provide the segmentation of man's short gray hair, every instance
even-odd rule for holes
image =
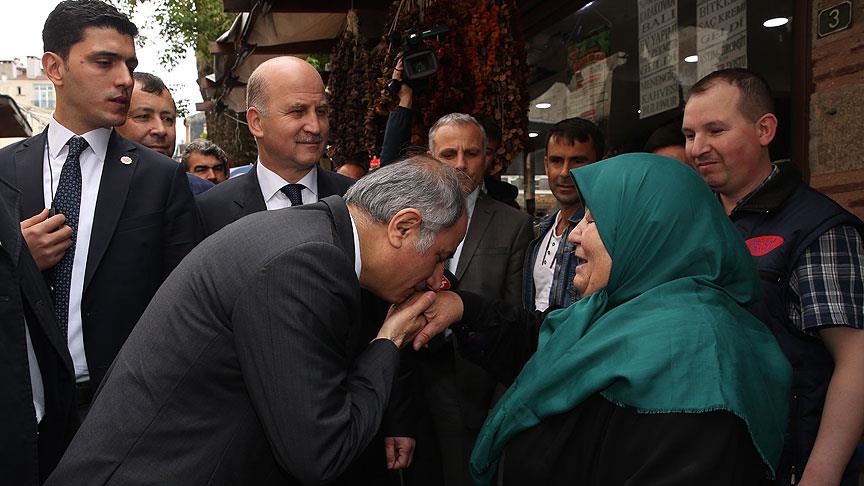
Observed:
[[[486,145],[487,143],[485,130],[482,125],[471,115],[460,113],[450,113],[439,118],[431,127],[428,134],[428,139],[429,149],[431,153],[435,153],[434,141],[436,133],[441,127],[449,125],[474,125],[479,129],[482,136],[482,150],[485,155]]]
[[[356,182],[345,194],[346,203],[356,206],[377,223],[387,225],[396,213],[407,208],[416,208],[421,214],[420,236],[415,250],[422,255],[431,247],[438,233],[456,224],[465,210],[466,204],[459,177],[458,171],[425,155],[417,155],[375,171]]]
[[[247,92],[246,101],[247,109],[254,107],[257,111],[263,115],[267,115],[267,108],[269,100],[267,91],[268,87],[266,76],[255,69],[248,79],[246,88]]]
[[[197,139],[187,144],[181,155],[181,161],[187,169],[187,171],[191,169],[189,166],[189,158],[194,153],[200,153],[207,156],[211,156],[217,158],[221,163],[226,175],[228,174],[228,157],[225,151],[214,143],[206,139]]]

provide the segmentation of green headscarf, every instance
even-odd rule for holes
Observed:
[[[646,413],[729,411],[744,421],[763,461],[774,471],[783,446],[791,370],[769,329],[740,306],[759,296],[760,285],[753,260],[740,236],[703,180],[691,169],[673,159],[647,154],[626,154],[570,171],[592,216],[613,264],[608,286],[564,309],[550,313],[541,328],[537,350],[486,420],[471,456],[471,472],[478,485],[490,484],[502,449],[513,436],[551,416],[569,411],[597,392],[614,404],[629,406]]]

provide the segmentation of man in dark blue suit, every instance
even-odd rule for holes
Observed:
[[[250,77],[247,84],[247,119],[250,131],[258,144],[258,161],[243,175],[223,182],[196,198],[205,235],[215,233],[225,226],[250,214],[316,202],[329,196],[343,196],[355,180],[320,168],[317,164],[325,149],[329,133],[328,107],[322,80],[316,69],[304,60],[288,56],[274,58],[261,64]],[[389,469],[402,469],[410,464],[414,446],[412,423],[414,410],[410,395],[405,392],[410,380],[410,372],[399,376],[381,434],[385,443],[386,464]],[[379,445],[375,441],[336,484],[365,485],[380,485],[388,480]],[[363,291],[363,320],[370,324],[381,324],[389,306],[368,292]],[[301,233],[308,228],[296,228]]]
[[[318,163],[325,149],[329,133],[328,109],[322,79],[313,66],[298,58],[285,56],[271,59],[258,66],[249,79],[247,85],[247,123],[258,147],[258,160],[246,174],[226,181],[196,198],[206,235],[212,234],[228,224],[252,213],[311,203],[332,195],[343,195],[354,181],[350,178],[319,168]]]
[[[164,156],[121,137],[112,128],[125,122],[133,85],[132,72],[137,64],[134,41],[138,28],[113,7],[97,0],[61,1],[47,18],[43,32],[45,52],[42,59],[45,75],[54,83],[57,101],[53,118],[43,133],[0,150],[0,175],[21,191],[22,232],[39,269],[44,271],[52,294],[53,310],[67,341],[74,368],[79,412],[86,412],[92,396],[129,333],[165,277],[194,246],[198,232],[194,204],[183,166]]]
[[[170,157],[174,155],[176,139],[176,104],[170,92],[161,79],[153,74],[142,72],[133,73],[134,85],[127,118],[125,123],[117,127],[117,132],[125,138],[143,145],[157,152]],[[213,187],[214,183],[193,175],[187,172],[187,178],[193,194],[197,195]]]

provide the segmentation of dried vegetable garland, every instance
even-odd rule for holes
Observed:
[[[502,139],[497,155],[509,160],[522,151],[527,133],[527,118],[528,106],[526,57],[524,42],[514,24],[517,8],[514,0],[452,0],[446,2],[404,3],[394,2],[390,12],[390,25],[399,11],[396,29],[403,31],[412,27],[428,28],[434,25],[445,25],[451,30],[435,39],[427,39],[427,45],[434,50],[439,61],[439,70],[431,81],[429,90],[415,97],[414,108],[421,113],[421,120],[414,124],[412,142],[416,145],[426,145],[426,130],[442,115],[453,112],[478,114],[495,120],[502,129]],[[391,97],[383,89],[391,74],[392,59],[396,52],[383,52],[379,55],[381,68],[377,82],[370,91],[377,94],[377,102],[371,105],[366,117],[367,146],[374,151],[381,145],[374,137],[382,117],[389,113],[394,103]]]
[[[370,58],[370,54],[359,31],[359,22],[356,12],[352,10],[348,12],[346,28],[330,58],[330,74],[327,87],[330,103],[330,145],[328,154],[331,158],[338,155],[347,156],[367,150],[365,127],[359,120],[364,120],[373,98],[370,88],[377,80],[378,72]]]

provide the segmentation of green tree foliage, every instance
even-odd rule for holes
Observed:
[[[201,70],[201,61],[206,60],[205,64],[210,64],[209,43],[215,40],[231,26],[234,16],[223,11],[223,4],[221,0],[112,0],[118,7],[131,15],[143,4],[151,4],[155,6],[155,13],[152,19],[158,27],[161,52],[160,62],[167,68],[174,68],[186,54],[188,47],[193,46]]]
[[[186,55],[190,46],[195,50],[198,79],[213,72],[213,58],[209,51],[209,45],[229,29],[236,15],[224,13],[222,0],[110,0],[120,9],[132,16],[138,8],[146,4],[152,5],[155,11],[151,19],[158,28],[158,39],[139,39],[140,42],[153,42],[160,47],[160,63],[168,69],[174,69]],[[254,140],[243,122],[245,118],[244,114],[227,110],[221,113],[207,112],[206,116],[209,138],[228,153],[231,166],[243,165],[256,161],[257,151]],[[183,110],[188,112],[186,100],[178,100],[178,111]]]

